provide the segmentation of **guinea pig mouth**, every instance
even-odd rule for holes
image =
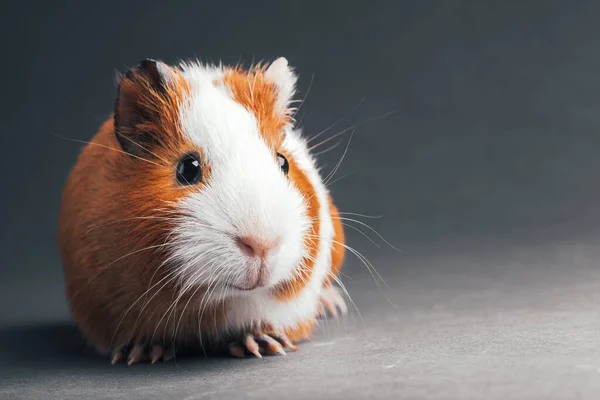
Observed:
[[[251,291],[259,287],[259,285],[254,285],[250,287],[244,287],[231,284],[226,285],[237,290],[242,291]]]
[[[270,273],[270,269],[265,261],[261,260],[260,262],[246,264],[246,269],[244,278],[244,282],[241,284],[227,284],[231,287],[241,291],[250,291],[261,287],[265,287],[269,283]]]

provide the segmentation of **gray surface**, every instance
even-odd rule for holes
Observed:
[[[600,133],[600,1],[429,1],[179,2],[52,1],[2,3],[0,30],[3,46],[0,134],[1,214],[0,235],[0,398],[190,398],[199,397],[352,398],[483,399],[600,399],[599,260],[600,250]],[[116,367],[86,351],[76,330],[70,324],[55,233],[61,190],[81,145],[52,135],[87,141],[111,109],[115,93],[113,74],[149,56],[169,61],[196,56],[228,63],[272,58],[283,55],[299,70],[301,97],[311,90],[299,116],[308,136],[319,132],[342,116],[349,115],[326,134],[331,134],[392,110],[392,115],[360,124],[338,175],[351,174],[330,186],[342,211],[385,216],[379,219],[364,219],[403,251],[375,247],[361,234],[349,228],[349,243],[371,259],[388,284],[385,294],[397,306],[392,308],[362,264],[350,256],[343,277],[363,317],[326,324],[316,340],[289,357],[242,361],[185,358],[172,365]],[[341,156],[345,143],[319,157],[327,174]]]
[[[369,275],[357,275],[346,283],[362,315],[355,314],[343,320],[323,322],[314,341],[302,345],[300,351],[284,357],[238,360],[188,357],[163,365],[114,366],[85,352],[75,330],[69,325],[58,323],[3,331],[0,336],[3,346],[1,376],[10,376],[0,389],[0,397],[13,399],[146,398],[150,399],[259,398],[302,399],[316,398],[503,399],[597,399],[600,392],[600,320],[597,306],[600,300],[600,273],[596,265],[600,250],[587,245],[535,246],[514,246],[494,250],[482,244],[476,248],[456,244],[452,249],[437,249],[437,254],[421,251],[405,251],[397,271],[383,274],[391,289],[380,292]],[[377,260],[376,265],[383,268],[388,261]],[[384,293],[395,306],[385,301]],[[413,267],[407,272],[399,267]]]

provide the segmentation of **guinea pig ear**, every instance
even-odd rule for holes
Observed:
[[[273,82],[278,90],[278,95],[276,103],[277,112],[285,113],[289,108],[296,90],[296,86],[297,78],[291,67],[289,66],[286,58],[280,57],[270,64],[265,73],[266,80]]]
[[[120,77],[118,82],[117,97],[114,108],[114,125],[116,138],[125,152],[138,156],[146,150],[148,146],[153,144],[158,140],[155,136],[158,132],[152,132],[143,127],[152,126],[152,122],[159,118],[157,107],[152,106],[157,97],[163,96],[172,73],[171,68],[162,62],[150,59],[145,59],[137,66],[128,70],[126,74]]]

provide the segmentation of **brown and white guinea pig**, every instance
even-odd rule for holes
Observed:
[[[205,65],[198,62],[185,62],[173,67],[159,61],[146,60],[120,77],[114,112],[80,154],[64,188],[59,226],[59,242],[64,264],[67,292],[72,314],[86,337],[99,351],[112,355],[113,364],[122,359],[130,363],[171,359],[174,349],[198,344],[203,349],[225,349],[235,356],[285,353],[284,348],[296,350],[295,344],[309,338],[316,320],[325,311],[347,310],[340,291],[332,284],[344,259],[344,235],[338,214],[305,140],[294,126],[292,103],[297,78],[284,57],[268,65],[249,68]]]

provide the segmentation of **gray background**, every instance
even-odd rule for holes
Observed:
[[[600,196],[598,185],[600,131],[600,3],[592,1],[460,1],[182,2],[104,2],[60,1],[5,2],[1,7],[2,66],[1,157],[2,198],[0,294],[0,392],[2,398],[312,398],[543,399],[598,398],[600,394],[599,244]],[[315,340],[289,356],[254,360],[183,358],[171,364],[110,367],[108,361],[89,353],[69,319],[55,238],[61,188],[81,146],[54,135],[88,141],[113,107],[115,74],[149,56],[171,62],[192,57],[228,63],[286,57],[300,74],[300,96],[308,95],[300,113],[306,134],[311,136],[347,115],[328,135],[359,124],[344,161],[331,188],[341,210],[384,217],[364,220],[402,251],[392,249],[361,225],[354,225],[373,237],[379,248],[349,227],[349,244],[370,259],[388,285],[377,284],[360,260],[349,255],[343,278],[359,310],[345,320],[324,322]],[[341,145],[319,157],[328,173],[341,156],[348,134]]]

